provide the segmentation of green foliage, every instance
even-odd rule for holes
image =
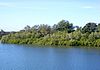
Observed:
[[[97,27],[97,31],[100,32],[100,22]]]
[[[89,32],[89,33],[97,31],[97,27],[96,23],[87,23],[82,29],[83,33]]]
[[[70,21],[63,20],[61,21],[57,24],[58,25],[54,24],[53,29],[57,31],[64,31],[69,32],[67,33],[73,32],[73,24],[71,23],[68,22]]]
[[[18,32],[13,34],[14,33],[7,35],[6,35],[1,38],[1,42],[4,43],[22,44],[28,44],[43,45],[59,45],[60,47],[63,46],[85,46],[89,47],[87,46],[92,47],[100,47],[100,24],[98,24],[98,26],[94,23],[90,23],[86,24],[83,28],[79,28],[76,30],[73,29],[74,25],[73,27],[73,24],[72,24],[67,21],[63,20],[61,21],[57,24],[53,25],[52,27],[48,25],[43,24],[41,25],[36,25],[32,27],[31,27],[27,25],[24,29],[25,30],[22,30]]]

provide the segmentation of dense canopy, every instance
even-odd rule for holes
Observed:
[[[28,44],[43,45],[58,45],[63,46],[61,45],[66,46],[80,46],[95,47],[100,47],[100,24],[98,24],[91,22],[88,23],[84,26],[83,27],[75,26],[71,23],[70,22],[65,20],[61,20],[61,21],[57,23],[59,24],[55,24],[52,26],[46,25],[48,24],[35,25],[32,27],[31,27],[27,25],[24,29],[19,31],[15,33],[11,33],[7,35],[2,36],[1,41],[2,43],[6,43],[21,44]]]

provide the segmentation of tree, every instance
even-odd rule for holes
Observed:
[[[78,26],[73,26],[73,24],[71,23],[68,22],[70,21],[63,20],[61,21],[57,24],[54,24],[52,27],[46,24],[36,25],[35,25],[32,27],[31,27],[27,25],[24,29],[25,30],[23,30],[16,32],[3,32],[5,31],[1,30],[2,39],[1,37],[1,42],[4,43],[20,44],[29,44],[44,45],[64,45],[69,46],[67,45],[72,46],[93,46],[91,47],[95,46],[96,48],[96,46],[100,47],[100,24],[96,25],[96,23],[88,23],[82,28]],[[77,29],[74,29],[75,28]],[[83,32],[85,33],[82,33]]]
[[[43,36],[48,35],[46,34],[50,34],[51,30],[51,27],[50,26],[46,24],[45,26],[45,24],[41,24],[38,29],[38,33],[39,31],[42,35]]]
[[[87,23],[82,29],[83,34],[84,33],[89,32],[89,33],[94,32],[96,31],[97,27],[96,23]]]
[[[54,24],[52,27],[51,31],[52,33],[56,32],[58,28],[57,24]]]
[[[100,22],[97,27],[97,31],[100,32]]]
[[[1,32],[2,33],[3,32],[4,34],[5,31],[1,29],[0,33]]]
[[[30,31],[31,29],[31,28],[28,24],[25,28],[24,26],[24,30],[26,31]]]
[[[71,23],[68,22],[70,21],[62,20],[58,23],[58,24],[53,26],[53,30],[54,29],[57,31],[67,31],[69,33],[73,31],[73,24]]]
[[[35,25],[31,28],[32,32],[33,32],[37,33],[39,28],[39,25]]]
[[[92,32],[88,37],[89,41],[94,41],[95,39],[94,32]]]

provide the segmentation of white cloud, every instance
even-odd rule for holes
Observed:
[[[11,3],[0,2],[0,7],[14,7],[14,5],[15,4]]]
[[[95,8],[91,6],[84,6],[81,8],[90,9]]]
[[[44,7],[36,6],[30,5],[27,3],[16,3],[10,2],[6,3],[4,2],[0,2],[0,7],[4,7],[13,8],[23,9],[27,9],[40,10],[46,10],[48,8]]]

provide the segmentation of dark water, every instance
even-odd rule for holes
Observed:
[[[0,44],[0,70],[100,70],[100,50],[98,49],[88,49],[84,48],[86,49],[80,48],[42,48],[30,47],[26,47],[29,45],[25,46],[27,45],[12,45],[4,44]]]

